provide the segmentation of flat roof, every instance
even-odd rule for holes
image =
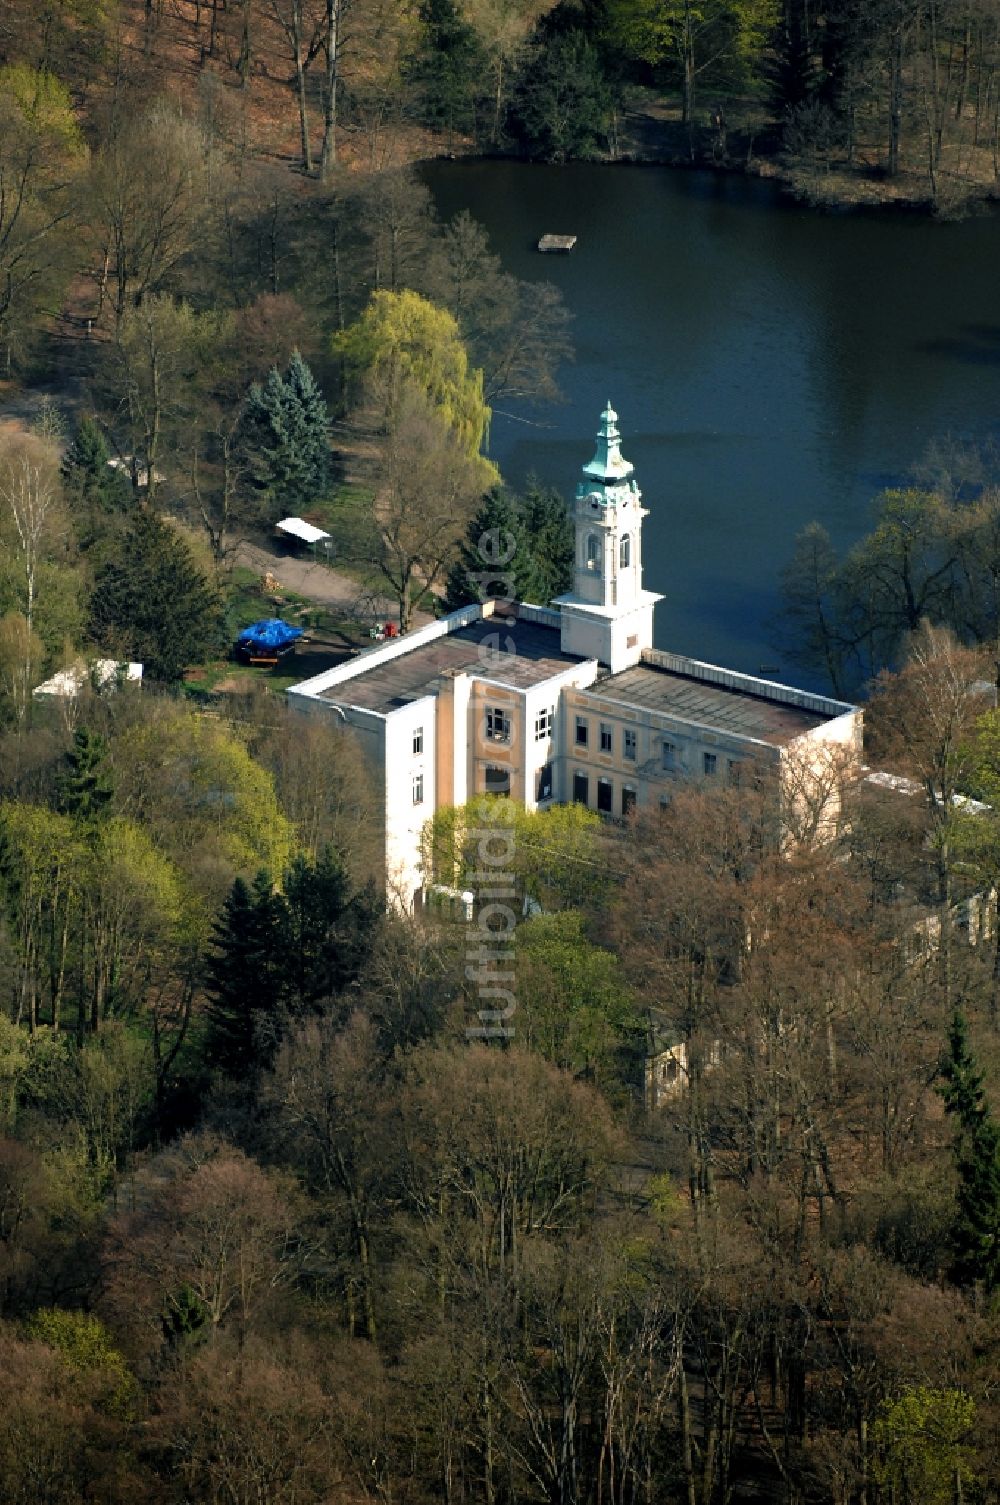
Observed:
[[[318,699],[375,711],[384,714],[429,694],[440,676],[466,671],[522,692],[582,662],[579,658],[562,653],[558,628],[497,614],[426,642],[415,644],[413,650],[377,663],[318,692]]]
[[[831,715],[739,688],[719,684],[659,666],[643,663],[598,682],[586,693],[610,702],[648,709],[725,734],[780,745],[831,720]]]
[[[309,523],[298,517],[288,517],[275,524],[276,529],[310,544],[332,537],[329,533]]]

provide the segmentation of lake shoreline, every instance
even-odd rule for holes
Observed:
[[[541,167],[568,167],[582,162],[601,167],[619,166],[665,168],[681,173],[698,172],[770,183],[791,203],[826,214],[897,214],[946,223],[992,212],[1000,198],[1000,181],[975,183],[947,178],[937,201],[912,172],[902,172],[894,181],[882,177],[876,165],[862,171],[841,166],[818,170],[788,168],[776,155],[755,151],[753,139],[733,132],[742,149],[721,160],[706,152],[693,156],[667,144],[668,127],[675,126],[645,111],[633,114],[621,149],[591,159],[569,158],[562,162],[547,162],[508,150],[484,150],[465,145],[415,160],[413,165],[446,161],[477,163],[508,162]]]

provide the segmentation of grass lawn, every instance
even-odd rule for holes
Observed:
[[[343,661],[359,648],[370,645],[368,627],[334,609],[326,608],[292,592],[283,591],[279,602],[261,590],[259,572],[240,567],[233,570],[226,592],[226,626],[228,639],[233,642],[240,630],[254,621],[277,615],[303,629],[309,641],[300,640],[293,652],[273,667],[254,667],[227,656],[214,658],[186,670],[182,687],[185,694],[197,700],[213,700],[224,695],[238,695],[262,684],[275,693],[282,693],[291,686]]]

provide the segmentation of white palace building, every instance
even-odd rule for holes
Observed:
[[[789,799],[828,803],[839,796],[826,774],[834,763],[861,759],[861,711],[852,705],[653,648],[653,613],[659,597],[642,586],[642,498],[630,463],[621,455],[617,416],[609,405],[601,415],[595,455],[584,467],[572,506],[576,543],[574,589],[546,606],[489,600],[460,610],[403,637],[385,642],[287,691],[292,705],[305,712],[335,716],[353,729],[384,799],[384,850],[387,885],[407,905],[419,901],[425,880],[420,864],[421,830],[436,810],[487,792],[510,795],[531,810],[576,800],[613,819],[665,804],[676,779],[732,781],[739,765],[751,759],[773,763],[786,778]],[[834,817],[826,808],[818,825]],[[484,561],[502,568],[503,557]]]

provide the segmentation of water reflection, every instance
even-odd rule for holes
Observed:
[[[1000,294],[996,274],[999,222],[991,216],[945,227],[911,217],[823,215],[787,203],[765,182],[637,167],[440,163],[424,171],[444,217],[466,208],[485,225],[505,265],[519,276],[556,282],[573,314],[577,359],[560,374],[567,404],[539,412],[504,402],[494,418],[491,445],[504,472],[515,484],[530,470],[570,492],[600,410],[609,394],[621,415],[626,444],[651,510],[645,554],[648,585],[666,595],[657,617],[658,643],[753,670],[778,660],[765,624],[777,605],[778,574],[798,530],[815,517],[845,546],[868,527],[872,495],[901,478],[934,438],[949,435],[987,441],[1000,427]],[[533,246],[545,230],[579,235],[577,249],[568,257],[540,257]]]

